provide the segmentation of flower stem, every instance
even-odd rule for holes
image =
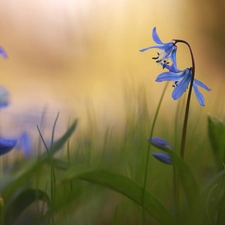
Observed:
[[[191,96],[192,88],[194,80],[195,72],[195,65],[194,56],[191,47],[188,42],[184,41],[185,40],[174,39],[172,40],[176,42],[173,44],[180,43],[178,42],[183,43],[187,45],[189,49],[191,57],[192,63],[192,67],[190,68],[192,71],[192,77],[188,94],[186,106],[184,119],[183,126],[181,143],[180,150],[180,156],[183,160],[184,159],[185,145],[186,139],[187,127],[189,112]],[[177,223],[179,224],[183,223],[183,218],[181,217],[183,208],[182,206],[183,198],[183,191],[181,183],[178,179],[177,176],[175,168],[174,169],[174,178],[175,198],[175,207],[177,211],[176,213],[175,211],[178,220]]]
[[[195,65],[194,56],[191,47],[188,42],[184,41],[185,40],[173,39],[174,42],[175,40],[175,44],[181,42],[179,43],[183,43],[187,45],[189,49],[191,55],[192,65],[191,69],[192,71],[192,78],[190,84],[190,86],[188,94],[186,106],[184,119],[183,126],[182,136],[180,150],[180,154],[181,158],[184,158],[185,146],[186,139],[187,127],[189,112],[190,103],[191,97],[192,88],[194,80],[195,72]]]
[[[145,164],[144,176],[143,187],[141,197],[142,212],[142,216],[143,222],[142,220],[143,225],[145,224],[145,211],[144,207],[145,193],[146,186],[148,174],[149,156],[150,155],[151,143],[149,142],[147,150],[147,154]],[[167,82],[164,88],[157,107],[155,115],[153,121],[149,137],[151,141],[152,138],[155,125],[159,112],[160,107],[167,88],[168,86],[168,82]]]

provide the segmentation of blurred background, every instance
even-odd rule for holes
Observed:
[[[36,129],[36,125],[40,123],[42,113],[46,112],[45,124],[52,124],[58,111],[60,114],[59,124],[67,126],[69,119],[78,117],[83,125],[89,123],[86,119],[88,110],[92,113],[99,127],[103,126],[112,126],[120,129],[124,122],[129,105],[137,101],[139,93],[144,92],[150,114],[154,113],[165,83],[155,83],[155,77],[163,71],[151,58],[156,55],[157,50],[153,50],[142,53],[138,52],[141,48],[154,45],[151,35],[152,29],[155,25],[159,35],[163,42],[167,42],[174,38],[184,39],[191,44],[196,59],[196,77],[212,89],[211,93],[201,89],[201,91],[205,98],[205,107],[200,107],[193,93],[192,97],[191,114],[195,116],[205,124],[207,113],[223,118],[224,112],[224,69],[225,33],[223,28],[225,17],[224,11],[225,5],[224,1],[219,1],[215,4],[208,0],[195,1],[161,0],[156,1],[146,0],[139,2],[132,0],[70,0],[8,1],[0,0],[0,44],[7,52],[8,60],[0,59],[1,77],[1,85],[5,86],[11,94],[11,105],[7,108],[1,110],[1,126],[3,134],[15,134],[28,126]],[[167,91],[160,115],[161,119],[174,123],[174,117],[178,102],[171,98],[172,89],[172,82]],[[187,47],[180,45],[178,52],[178,65],[181,70],[192,65]]]

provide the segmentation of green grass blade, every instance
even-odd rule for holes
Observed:
[[[13,224],[27,207],[31,205],[33,202],[41,200],[46,202],[49,206],[50,204],[50,200],[48,196],[44,191],[33,189],[28,189],[26,190],[25,190],[15,197],[15,199],[8,204],[6,209],[5,212],[6,223],[9,224]]]
[[[183,187],[188,203],[190,207],[193,207],[195,204],[196,198],[198,198],[200,194],[199,188],[196,180],[190,168],[184,160],[176,154],[176,152],[170,149],[168,149],[168,152],[172,160],[180,181],[181,181]]]
[[[120,193],[125,196],[129,198],[141,206],[141,199],[143,190],[142,186],[136,183],[127,177],[122,175],[113,173],[108,171],[100,170],[95,171],[87,168],[81,168],[73,167],[68,170],[63,177],[62,181],[70,181],[78,178],[84,180],[101,185],[115,191]],[[162,203],[160,202],[150,193],[146,191],[145,196],[144,207],[160,224],[165,225],[170,225],[174,224],[174,219],[172,216]]]
[[[23,164],[23,166],[16,171],[12,173],[9,175],[3,177],[0,181],[0,191],[6,203],[8,200],[15,190],[16,190],[20,187],[21,183],[25,181],[32,173],[44,163],[49,160],[49,156],[47,152],[45,152],[39,156],[38,160],[36,159],[31,159]],[[65,143],[75,130],[78,122],[77,119],[70,127],[64,135],[57,141],[54,144],[49,150],[53,156],[58,150],[59,151]]]
[[[194,225],[209,225],[214,224],[213,221],[215,217],[215,215],[218,210],[221,203],[224,204],[222,200],[224,196],[225,186],[225,170],[224,170],[220,172],[205,186],[201,192],[200,196],[196,199],[195,204],[195,205],[192,209],[187,215],[185,222],[185,225],[193,224]],[[218,215],[217,218],[218,220]]]
[[[208,132],[211,144],[213,149],[214,155],[216,162],[217,167],[218,165],[218,170],[222,170],[223,168],[223,163],[225,163],[225,125],[215,117],[208,116]]]

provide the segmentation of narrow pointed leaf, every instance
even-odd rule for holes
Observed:
[[[16,198],[12,200],[8,206],[7,204],[5,215],[7,224],[13,224],[27,207],[29,207],[33,202],[41,200],[46,202],[49,206],[50,200],[48,196],[45,192],[41,190],[31,189],[27,189],[19,194]]]
[[[210,140],[210,142],[212,146],[217,167],[218,165],[218,170],[222,170],[223,168],[223,163],[225,163],[225,124],[224,124],[216,118],[214,117],[208,116],[208,133]]]
[[[200,194],[199,188],[196,180],[191,170],[184,160],[177,155],[176,152],[170,149],[168,149],[168,152],[172,160],[172,162],[174,166],[180,180],[182,184],[186,197],[190,207],[192,208],[195,204],[196,197],[197,198],[198,198]]]
[[[202,190],[200,195],[197,199],[196,197],[195,205],[187,215],[185,221],[185,225],[193,224],[193,221],[195,221],[195,223],[194,224],[199,225],[213,224],[213,220],[215,217],[215,215],[218,210],[221,203],[224,204],[223,197],[224,197],[225,189],[225,170],[223,170],[217,174]]]
[[[101,185],[115,191],[120,193],[125,196],[129,198],[141,206],[142,186],[136,183],[127,177],[119,174],[113,173],[108,171],[100,170],[94,171],[90,169],[83,169],[83,172],[75,167],[70,169],[66,172],[64,177],[61,181],[71,181],[71,179],[80,179],[84,180]],[[167,209],[165,208],[163,204],[156,199],[152,194],[146,191],[144,204],[144,208],[162,225],[170,225],[174,224],[174,219]]]

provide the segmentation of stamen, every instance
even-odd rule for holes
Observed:
[[[156,60],[157,58],[158,60],[159,56],[155,57],[152,57],[152,59]]]
[[[160,54],[161,53],[157,52],[157,57],[152,57],[152,59],[157,60],[155,59],[159,59]]]
[[[166,65],[170,64],[169,63],[168,61],[164,59],[163,62],[163,69],[165,69]]]
[[[175,81],[173,85],[171,86],[173,87],[177,87],[179,85],[179,81]]]

